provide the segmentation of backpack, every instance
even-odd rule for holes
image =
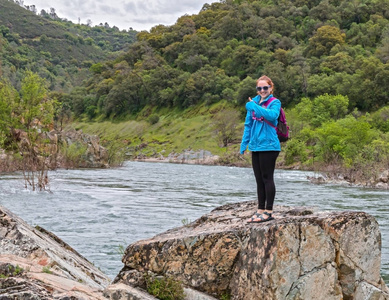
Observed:
[[[277,135],[281,143],[282,142],[286,142],[289,138],[289,126],[287,126],[286,116],[284,111],[281,106],[280,113],[278,118],[278,122],[277,126],[275,126],[270,122],[264,118],[263,117],[259,118],[256,117],[254,111],[252,113],[254,121],[255,120],[259,121],[263,121],[270,125],[272,127],[276,129]],[[263,106],[266,108],[272,101],[277,99],[275,97],[271,97]]]

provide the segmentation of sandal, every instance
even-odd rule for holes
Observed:
[[[261,214],[257,212],[256,212],[252,218],[251,216],[251,219],[246,222],[248,223],[252,223],[256,222],[253,220],[260,218],[262,218],[262,214]]]
[[[256,222],[254,217],[252,217],[250,221],[247,222],[250,223],[260,223],[269,221],[275,219],[272,217],[272,213],[269,213],[265,211],[263,214],[260,214],[256,213],[257,219],[260,219],[257,221]],[[268,216],[268,218],[264,218],[263,216],[264,214]]]

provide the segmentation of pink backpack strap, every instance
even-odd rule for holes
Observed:
[[[266,103],[262,104],[266,107],[267,109],[267,107],[272,101],[278,99],[274,97],[272,97],[266,101]]]
[[[264,121],[268,124],[274,128],[276,128],[275,126],[268,121],[262,117],[258,118],[255,115],[255,113],[256,112],[252,111],[252,119],[255,120],[260,121]],[[272,101],[278,99],[276,98],[272,96],[272,97],[267,100],[263,105],[266,109],[268,106]]]

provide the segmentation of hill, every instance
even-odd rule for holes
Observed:
[[[115,60],[106,62],[94,68],[94,78],[86,86],[99,114],[109,117],[114,117],[137,113],[148,105],[155,107],[178,107],[185,108],[202,103],[212,104],[225,99],[233,105],[242,105],[253,92],[254,80],[264,73],[274,79],[277,94],[285,107],[295,106],[304,97],[312,98],[326,93],[333,95],[341,94],[348,97],[350,111],[356,108],[365,111],[376,110],[388,103],[389,97],[386,87],[389,80],[388,60],[389,56],[389,9],[385,0],[369,1],[328,0],[324,1],[247,0],[243,1],[224,1],[207,5],[196,15],[180,17],[173,26],[158,25],[137,35],[137,40],[126,53]],[[79,115],[86,112],[88,105],[74,112]]]
[[[127,147],[158,155],[166,149],[205,148],[212,130],[211,126],[196,127],[190,133],[185,132],[188,124],[198,116],[207,116],[202,124],[213,124],[218,111],[223,112],[229,108],[241,112],[240,126],[243,122],[247,97],[255,95],[255,82],[258,77],[266,73],[275,83],[275,95],[286,109],[287,118],[292,130],[292,139],[284,146],[285,164],[292,167],[320,168],[346,174],[352,181],[354,176],[373,178],[389,167],[389,123],[388,114],[389,92],[389,7],[386,0],[366,1],[327,0],[323,1],[258,0],[237,1],[224,1],[205,5],[198,14],[181,16],[173,26],[158,25],[137,35],[137,40],[127,52],[113,60],[95,64],[91,68],[94,74],[82,89],[75,90],[63,99],[80,121],[110,120],[116,123],[128,119],[137,121],[127,128],[132,137],[123,141]],[[102,124],[84,124],[80,126],[85,130]],[[239,143],[241,133],[236,133],[231,143]],[[116,136],[127,136],[121,129]],[[217,146],[224,148],[227,142]],[[102,137],[104,132],[96,130]]]
[[[17,81],[18,74],[25,69],[29,69],[37,73],[50,82],[50,90],[68,91],[83,80],[89,75],[89,67],[93,64],[106,59],[112,59],[119,53],[128,49],[130,44],[134,42],[136,31],[121,31],[116,27],[110,28],[109,25],[90,27],[86,25],[78,25],[60,18],[55,13],[53,8],[49,15],[43,9],[40,15],[27,9],[28,7],[21,7],[12,1],[0,0],[0,35],[1,43],[0,54],[3,76]]]

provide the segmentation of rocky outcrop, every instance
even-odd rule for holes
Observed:
[[[75,147],[72,149],[80,149],[84,151],[80,157],[79,161],[72,161],[72,155],[70,155],[70,160],[68,164],[74,163],[76,165],[73,167],[78,167],[97,168],[108,167],[108,153],[106,149],[101,146],[99,137],[96,135],[91,135],[85,134],[80,130],[70,129],[72,130],[63,131],[58,133],[59,143],[63,145],[65,150],[61,152],[60,159],[61,163],[66,165],[67,154],[72,145]]]
[[[312,183],[319,184],[337,184],[351,186],[369,188],[373,188],[380,189],[389,190],[389,170],[383,170],[377,177],[373,177],[369,179],[365,179],[361,178],[358,180],[350,178],[341,174],[321,174],[314,176],[308,176],[308,178]]]
[[[33,228],[11,212],[0,206],[0,299],[106,299],[103,295],[103,290],[110,283],[110,279],[98,269],[68,245],[53,234],[48,232],[42,228]]]
[[[45,132],[41,134],[41,138],[49,143],[45,146],[46,155],[44,159],[45,163],[46,169],[67,168],[102,168],[109,167],[109,162],[108,151],[100,144],[100,140],[98,136],[85,134],[80,130],[70,129],[72,130],[60,131],[53,130],[49,132]],[[0,148],[0,172],[9,172],[22,170],[27,166],[20,159],[15,159],[15,153],[12,151],[6,151]],[[15,130],[15,140],[21,149],[23,144],[30,144],[26,133],[20,130]],[[43,159],[41,154],[34,153],[39,157]],[[34,169],[34,166],[30,166],[30,169]]]
[[[147,156],[141,153],[135,156],[129,153],[128,154],[128,158],[139,161],[157,162],[174,163],[190,164],[209,165],[214,165],[220,156],[214,155],[210,152],[205,150],[201,150],[195,151],[191,149],[186,149],[182,153],[170,152],[166,157],[164,156],[165,152],[164,150],[159,153],[155,153],[151,156]],[[141,144],[140,147],[145,144]],[[147,145],[143,146],[147,148]]]
[[[245,202],[220,207],[189,225],[167,231],[150,239],[139,241],[128,246],[123,257],[124,267],[114,281],[117,286],[126,286],[145,288],[145,273],[159,276],[172,277],[182,282],[185,286],[218,298],[245,299],[353,299],[357,300],[378,299],[389,299],[389,290],[380,276],[381,254],[381,237],[378,224],[372,216],[362,212],[321,212],[306,208],[276,207],[275,220],[264,223],[247,225],[246,221],[255,211],[255,202]]]

